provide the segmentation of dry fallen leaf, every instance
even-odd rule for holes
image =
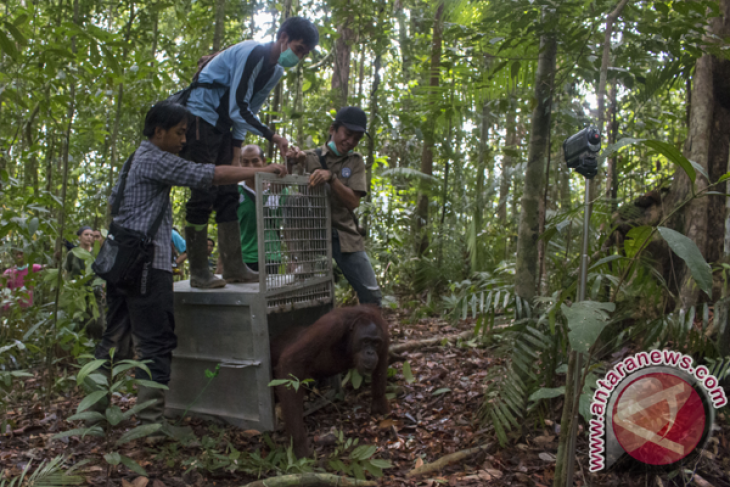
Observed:
[[[552,442],[555,438],[555,436],[539,436],[533,439],[534,442],[540,444],[548,443]]]
[[[146,487],[149,482],[149,478],[141,476],[135,479],[132,483],[134,487]]]
[[[419,468],[423,466],[424,464],[424,462],[422,458],[420,457],[419,456],[416,460],[415,464],[415,468]]]
[[[166,487],[166,485],[161,481],[157,479],[156,478],[153,482],[153,487]]]
[[[503,474],[500,470],[494,469],[486,469],[486,472],[490,475],[496,478],[500,478],[504,475]]]
[[[556,457],[552,454],[547,452],[543,452],[538,455],[538,457],[542,460],[548,462],[554,462],[556,461]]]
[[[122,479],[122,487],[134,487],[133,484],[124,479]]]
[[[394,419],[384,419],[386,420],[382,420],[379,424],[379,428],[382,430],[388,429],[392,426],[396,426],[398,423],[398,421]]]
[[[260,432],[256,430],[250,429],[251,430],[247,430],[243,431],[243,435],[247,437],[248,438],[261,435],[261,432]]]

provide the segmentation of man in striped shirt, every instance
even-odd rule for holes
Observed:
[[[186,105],[194,117],[188,127],[186,147],[181,156],[196,163],[222,165],[237,165],[241,155],[241,145],[248,131],[268,140],[278,146],[284,158],[290,144],[284,137],[275,133],[260,121],[257,114],[287,68],[296,66],[320,41],[316,27],[309,20],[299,17],[290,17],[281,26],[274,42],[264,44],[254,41],[246,41],[235,45],[218,54],[202,69],[197,80],[197,86],[191,93]],[[234,282],[258,281],[258,275],[243,263],[237,214],[238,194],[236,185],[227,185],[214,188],[194,189],[186,206],[186,236],[191,273],[191,287],[215,288]],[[216,210],[216,221],[218,225],[218,244],[223,266],[223,280],[214,277],[207,266],[207,224],[212,210]]]

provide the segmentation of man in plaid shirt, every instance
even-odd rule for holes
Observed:
[[[144,134],[148,139],[142,142],[133,157],[119,213],[113,220],[122,227],[147,233],[152,222],[163,211],[163,219],[153,240],[155,250],[145,292],[122,289],[109,284],[107,296],[108,306],[107,327],[95,353],[97,359],[109,359],[110,348],[121,349],[133,337],[134,349],[139,360],[146,361],[151,374],[141,369],[135,370],[136,378],[150,380],[165,385],[169,382],[172,352],[177,346],[173,309],[173,285],[171,260],[172,212],[169,194],[172,186],[186,186],[194,188],[207,188],[213,185],[235,184],[240,181],[254,177],[256,172],[287,174],[285,166],[273,164],[263,168],[247,168],[196,163],[177,157],[185,144],[189,113],[185,107],[165,101],[153,106],[146,116]],[[155,403],[136,414],[143,424],[163,423],[164,390],[152,387],[138,386],[137,405],[155,399]],[[97,402],[94,409],[104,412],[108,399]],[[112,194],[112,202],[118,196],[118,182]]]

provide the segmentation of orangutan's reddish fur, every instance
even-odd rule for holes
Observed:
[[[274,339],[271,344],[271,355],[272,367],[275,379],[288,379],[292,375],[300,380],[327,378],[356,367],[362,375],[370,374],[372,378],[372,391],[371,414],[387,414],[390,409],[385,395],[388,364],[388,349],[389,341],[387,325],[377,307],[361,305],[333,310],[312,325],[291,330]],[[307,440],[307,434],[303,417],[303,386],[297,390],[278,385],[276,392],[280,402],[287,432],[293,440],[294,452],[299,458],[312,455]]]

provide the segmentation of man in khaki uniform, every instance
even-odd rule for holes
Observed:
[[[354,288],[361,304],[372,304],[381,305],[382,296],[371,264],[364,250],[364,243],[353,212],[360,204],[360,199],[367,194],[366,172],[362,155],[353,151],[366,132],[367,118],[363,110],[357,107],[346,107],[339,110],[334,121],[329,130],[330,138],[327,144],[316,150],[301,151],[295,147],[291,148],[288,157],[294,157],[310,174],[310,187],[328,183],[329,189],[332,224],[332,251],[334,259],[348,281]]]

